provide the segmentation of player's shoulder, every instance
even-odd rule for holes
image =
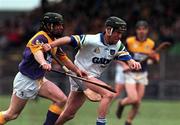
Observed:
[[[147,38],[146,43],[147,41],[147,44],[153,47],[154,45],[155,47],[155,41],[150,38]]]
[[[136,38],[135,36],[129,36],[128,38],[127,36],[126,42],[133,42],[137,39]]]
[[[41,38],[42,40],[42,38],[46,39],[50,39],[50,38],[46,32],[42,31],[38,31],[34,36],[34,38]]]
[[[150,43],[155,43],[155,41],[150,38],[147,38],[147,41]]]
[[[98,33],[96,34],[86,34],[86,37],[89,38],[99,38],[101,34],[102,33]]]
[[[89,41],[97,41],[98,39],[98,42],[101,38],[101,33],[96,33],[98,34],[86,34],[85,38],[86,37],[85,39]]]
[[[44,35],[42,36],[47,36],[47,33],[43,31],[39,31],[35,34],[35,36]]]
[[[50,41],[48,42],[52,41],[50,37],[48,36],[46,32],[42,31],[39,31],[29,40],[30,42],[35,41],[43,42],[47,42]]]

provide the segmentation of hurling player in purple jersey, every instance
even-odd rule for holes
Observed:
[[[57,38],[61,37],[64,29],[63,24],[63,18],[61,14],[49,12],[44,14],[41,21],[40,28],[39,32],[32,37],[27,44],[23,53],[23,58],[19,65],[19,71],[16,76],[13,83],[13,92],[10,103],[9,108],[5,111],[0,112],[0,125],[4,125],[5,123],[9,121],[17,118],[25,106],[29,99],[34,99],[38,95],[42,97],[46,98],[54,102],[50,105],[44,125],[53,125],[56,120],[61,113],[67,99],[66,95],[53,83],[44,77],[46,72],[51,70],[51,65],[52,59],[51,55],[43,51],[42,45],[46,43],[50,43]],[[56,47],[50,51],[59,58],[64,64],[68,68],[79,76],[83,76],[87,74],[86,73],[78,69],[71,61],[61,49]]]

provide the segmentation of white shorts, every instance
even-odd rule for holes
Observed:
[[[43,78],[37,80],[33,80],[19,72],[18,72],[14,80],[13,85],[13,93],[18,97],[22,99],[34,99],[37,95],[39,90],[42,85],[46,80],[47,79]]]
[[[84,86],[83,81],[73,78],[69,77],[70,85],[71,92],[72,91],[83,91],[85,88],[85,84]]]
[[[140,83],[138,84],[148,85],[148,80],[147,76],[148,78],[148,73],[146,72],[127,72],[129,73],[125,73],[125,83],[128,84],[133,84]]]
[[[116,71],[115,76],[115,83],[118,84],[124,84],[125,82],[125,75],[123,71],[123,67],[120,65],[116,65],[115,73]]]

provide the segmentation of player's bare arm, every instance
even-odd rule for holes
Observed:
[[[36,52],[35,51],[34,56],[35,60],[40,64],[40,67],[41,65],[43,69],[49,71],[51,70],[51,65],[47,63],[44,57],[44,55],[42,51],[40,50]]]
[[[67,36],[57,39],[51,43],[50,44],[50,45],[52,48],[55,47],[67,44],[71,42],[71,38],[68,36]]]
[[[85,71],[81,70],[75,65],[74,65],[70,59],[68,58],[64,60],[62,60],[62,61],[67,68],[72,71],[76,73],[78,76],[83,77],[87,77],[87,73]]]
[[[44,44],[42,47],[43,47],[43,51],[46,52],[50,50],[55,47],[63,45],[68,44],[71,42],[71,38],[67,36],[57,39],[51,43]]]

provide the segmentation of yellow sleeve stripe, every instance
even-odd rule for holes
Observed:
[[[117,53],[117,56],[120,56],[129,55],[129,52],[123,51],[121,51]]]
[[[74,37],[78,44],[79,47],[80,45],[80,37],[78,35],[74,35]]]
[[[27,44],[27,48],[28,46],[33,54],[40,50],[42,50],[42,44],[39,44],[35,45],[30,42]]]

